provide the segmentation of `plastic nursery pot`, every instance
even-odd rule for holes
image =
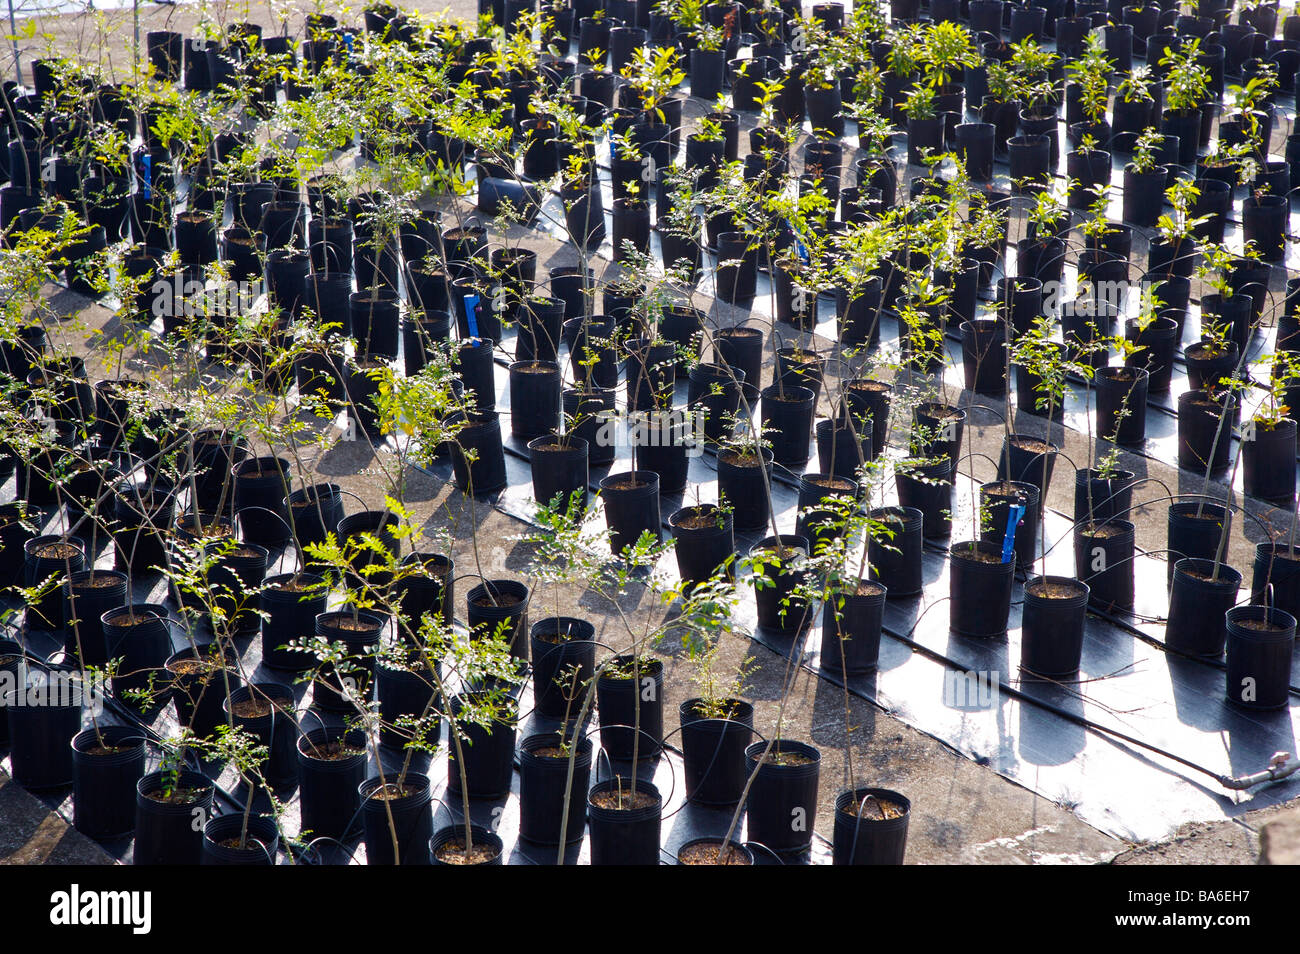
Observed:
[[[531,591],[527,584],[512,580],[487,580],[473,587],[467,594],[467,623],[471,637],[476,639],[501,638],[508,644],[512,655],[519,659],[528,659],[529,647],[528,607]]]
[[[278,546],[289,538],[289,514],[285,502],[290,464],[285,458],[269,457],[247,458],[233,467],[233,489],[234,511],[237,518],[242,517],[241,523],[245,542],[267,546]]]
[[[19,668],[14,681],[0,697],[0,703],[7,711],[10,740],[10,771],[14,779],[25,788],[36,790],[60,788],[74,782],[74,755],[70,740],[81,730],[82,689],[74,681],[56,678],[58,674],[34,666],[29,668]]]
[[[1232,608],[1226,614],[1226,697],[1229,702],[1249,709],[1276,709],[1288,705],[1292,658],[1297,619],[1285,611],[1263,606],[1249,605]]]
[[[841,793],[836,797],[832,844],[832,857],[834,865],[901,865],[904,861],[911,803],[906,797],[894,791],[877,788],[859,788]]]
[[[1106,367],[1097,370],[1094,384],[1096,392],[1098,434],[1121,445],[1140,445],[1145,438],[1147,398],[1149,378],[1148,371],[1129,367]]]
[[[485,726],[467,721],[459,722],[460,739],[459,748],[463,754],[468,797],[488,800],[504,798],[510,792],[517,732],[513,708],[505,716],[505,720],[498,719]],[[446,745],[448,762],[447,767],[448,791],[459,797],[462,789],[458,757],[458,746],[454,735]],[[457,718],[465,705],[460,697],[453,697],[451,701],[452,716]]]
[[[830,672],[845,676],[869,672],[877,668],[886,588],[883,584],[870,581],[859,581],[854,592],[837,591],[824,601],[821,634],[821,665]]]
[[[337,531],[339,523],[344,518],[344,506],[341,488],[334,483],[321,483],[293,491],[283,503],[289,514],[295,537],[300,548],[325,542],[328,534]]]
[[[1175,502],[1168,507],[1167,520],[1168,577],[1171,582],[1175,563],[1182,558],[1194,558],[1210,560],[1215,558],[1224,529],[1226,511],[1223,506],[1203,501]]]
[[[344,609],[319,614],[314,623],[314,634],[331,642],[343,642],[347,651],[345,672],[340,673],[334,663],[322,665],[320,677],[313,682],[313,706],[333,712],[347,712],[354,706],[349,696],[367,702],[370,698],[375,659],[373,654],[386,624],[386,617],[375,612]]]
[[[507,482],[504,453],[499,417],[494,410],[476,415],[459,430],[452,444],[453,477],[458,490],[475,495],[491,493],[503,488]]]
[[[670,516],[669,523],[676,544],[675,551],[681,579],[692,584],[699,584],[711,578],[721,569],[729,577],[734,576],[734,569],[729,563],[735,555],[734,526],[733,513],[712,504],[700,504],[679,509]]]
[[[1079,524],[1074,527],[1073,541],[1075,558],[1076,576],[1090,587],[1089,605],[1103,611],[1132,610],[1135,599],[1134,559],[1135,551],[1135,527],[1130,521],[1116,519]]]
[[[888,599],[914,596],[922,591],[923,513],[913,507],[887,507],[870,510],[870,517],[882,522],[893,534],[887,539],[880,539],[874,534],[868,539],[868,560],[871,579],[887,587]]]
[[[1053,468],[1059,448],[1055,445],[1036,438],[1016,434],[1005,439],[999,458],[998,479],[1031,483],[1039,488],[1039,511],[1041,515],[1047,490],[1050,485]]]
[[[945,457],[922,465],[909,466],[906,470],[896,468],[895,479],[899,502],[902,507],[919,511],[923,517],[923,535],[925,539],[935,540],[947,538],[951,534],[952,482],[955,468],[951,458]]]
[[[1232,375],[1237,364],[1240,351],[1236,341],[1229,341],[1224,347],[1213,349],[1205,342],[1199,342],[1186,347],[1185,354],[1189,387],[1195,392],[1217,387],[1222,378]]]
[[[28,630],[53,630],[63,627],[62,606],[62,585],[70,573],[77,573],[84,569],[86,561],[86,544],[78,537],[51,535],[41,535],[25,543],[25,585],[34,588],[54,576],[59,585],[44,588],[40,596],[28,605],[25,620]]]
[[[181,726],[188,727],[199,737],[210,737],[218,725],[225,722],[224,705],[228,693],[241,685],[242,681],[236,669],[228,664],[217,650],[216,644],[210,644],[196,651],[195,647],[187,647],[169,657],[166,663],[170,696],[175,705],[177,720]]]
[[[1015,559],[1002,562],[1001,546],[984,542],[966,542],[953,545],[950,550],[950,629],[961,635],[984,638],[1001,636],[1006,633],[1014,578]]]
[[[636,780],[633,792],[633,779],[616,778],[594,784],[587,795],[591,865],[659,865],[660,841],[663,800],[657,788],[649,782]]]
[[[677,864],[682,865],[726,865],[751,866],[755,864],[755,858],[753,852],[743,844],[733,841],[724,853],[722,836],[705,836],[692,839],[682,844],[677,853]]]
[[[1074,512],[1074,522],[1108,520],[1113,517],[1125,518],[1131,510],[1133,487],[1136,477],[1133,472],[1115,469],[1102,477],[1096,469],[1080,468],[1075,471]]]
[[[1251,602],[1255,604],[1268,604],[1296,616],[1300,611],[1300,553],[1292,550],[1283,542],[1257,544],[1252,569]]]
[[[162,772],[153,772],[140,779],[136,787],[133,865],[196,865],[202,861],[203,826],[211,816],[214,790],[212,781],[197,772],[182,770],[171,787],[167,786]]]
[[[125,726],[102,726],[81,731],[72,738],[74,824],[77,830],[91,838],[103,840],[131,835],[135,821],[136,785],[144,774],[145,761],[144,734],[137,728]]]
[[[754,776],[746,801],[748,839],[759,843],[779,854],[805,853],[810,847],[813,833],[811,819],[815,818],[821,754],[814,746],[795,741],[780,740],[770,745],[766,742],[755,742],[746,749],[746,773]]]
[[[785,464],[804,463],[810,456],[810,438],[816,402],[814,392],[806,387],[772,385],[763,391],[760,406],[760,414],[765,436],[769,437],[775,462]]]
[[[611,551],[618,555],[626,548],[634,546],[644,533],[649,533],[656,543],[661,540],[661,527],[659,489],[659,476],[651,471],[638,470],[609,475],[601,480],[599,485],[604,504]]]
[[[587,445],[588,478],[592,467],[607,467],[614,461],[617,455],[616,441],[610,440],[602,431],[605,421],[613,416],[617,398],[616,392],[612,389],[597,389],[589,391],[567,388],[561,392],[569,444],[583,439]]]
[[[279,845],[279,829],[274,816],[253,815],[248,818],[246,829],[243,812],[236,812],[211,819],[203,828],[201,864],[241,866],[275,865]]]
[[[589,739],[580,740],[573,758],[573,779],[569,784],[570,750],[563,746],[560,733],[542,733],[527,737],[520,743],[520,820],[519,835],[524,840],[543,845],[573,844],[582,840],[586,823],[586,795],[589,790],[593,745]],[[568,805],[567,829],[560,829],[566,801]]]
[[[353,836],[360,830],[361,785],[366,779],[367,757],[364,732],[357,730],[347,730],[341,727],[325,727],[314,729],[300,736],[297,743],[301,829],[315,838],[324,837],[343,839]]]
[[[111,680],[113,694],[120,699],[124,691],[145,689],[148,685],[150,674],[162,669],[173,650],[168,619],[170,611],[162,604],[132,603],[109,610],[100,617],[105,633],[110,659],[121,659],[116,673]]]
[[[753,581],[759,627],[783,636],[794,636],[803,631],[811,621],[811,608],[806,598],[793,595],[796,588],[807,579],[808,571],[804,565],[809,556],[810,545],[807,537],[794,534],[764,537],[749,549],[748,560],[753,569]]]
[[[402,559],[403,574],[394,584],[400,614],[408,620],[420,621],[425,613],[440,616],[448,627],[452,625],[454,602],[454,562],[444,554],[414,552]],[[412,642],[413,634],[404,626],[399,628],[398,637],[405,642]]]
[[[692,697],[679,705],[679,715],[681,726],[684,777],[687,799],[696,804],[715,806],[735,805],[740,800],[746,779],[743,754],[752,741],[753,721],[753,705],[740,699],[719,700],[714,710],[703,708],[704,700]]]
[[[1261,421],[1249,420],[1243,428],[1242,457],[1244,490],[1249,495],[1272,503],[1289,504],[1295,496],[1297,436],[1297,423],[1290,419],[1283,419],[1270,426]]]
[[[262,622],[261,635],[262,663],[270,668],[298,672],[306,671],[315,665],[315,658],[310,652],[288,648],[294,640],[306,641],[314,634],[316,617],[326,612],[328,599],[323,576],[302,571],[277,575],[267,579],[261,594],[261,609],[267,616]]]
[[[538,503],[556,506],[563,512],[577,506],[577,513],[585,512],[588,501],[588,441],[569,435],[564,436],[546,435],[530,441],[528,446],[532,475],[534,498]]]
[[[471,825],[472,848],[467,858],[465,845],[465,829],[461,823],[444,827],[435,832],[430,842],[431,863],[435,866],[464,865],[475,865],[498,866],[504,864],[504,845],[501,838],[487,829],[477,825]]]
[[[981,521],[980,540],[997,545],[999,549],[1003,546],[1008,527],[1011,505],[1016,504],[1025,508],[1014,528],[1014,550],[1018,573],[1031,573],[1039,537],[1039,491],[1035,485],[1022,482],[997,481],[980,485],[980,505],[987,518]]]
[[[717,362],[743,373],[743,390],[752,404],[761,387],[763,359],[764,335],[762,329],[739,326],[719,330],[714,337]]]
[[[690,370],[688,388],[688,407],[696,409],[704,415],[704,438],[712,444],[717,444],[730,434],[734,424],[734,419],[740,407],[745,373],[720,364],[700,364]]]
[[[83,665],[102,666],[108,661],[106,638],[102,621],[103,614],[114,607],[123,605],[126,601],[128,579],[125,574],[109,570],[82,570],[71,575],[64,583],[62,589],[63,608],[62,615],[66,629],[64,648],[70,658],[81,660]]]
[[[818,421],[814,429],[821,471],[856,483],[859,469],[873,458],[871,426],[869,421],[862,426],[842,416]]]
[[[836,410],[839,416],[848,416],[861,426],[869,425],[871,432],[871,445],[873,457],[879,456],[886,448],[889,431],[889,415],[892,393],[892,386],[884,382],[865,379],[857,379],[841,382],[841,407]]]
[[[661,660],[650,658],[641,660],[638,667],[631,656],[617,656],[604,668],[596,683],[597,705],[600,715],[601,747],[609,758],[624,761],[654,759],[662,752],[664,699],[663,691],[664,667]]]
[[[1077,671],[1080,666],[1087,606],[1090,592],[1088,585],[1069,577],[1049,576],[1034,579],[1024,585],[1020,666],[1032,674],[1049,677],[1067,676]]]
[[[1006,323],[995,319],[978,319],[962,323],[960,327],[965,388],[981,394],[994,395],[1006,394],[1008,387],[1006,368]]]
[[[911,450],[914,455],[931,458],[946,457],[957,461],[961,455],[962,441],[967,414],[965,410],[936,402],[918,404],[913,413],[913,427],[910,439]]]
[[[561,616],[542,619],[533,624],[530,631],[535,709],[543,716],[550,718],[572,718],[580,710],[584,694],[594,674],[596,646],[594,626],[587,620]]]
[[[267,749],[266,759],[259,770],[274,790],[290,788],[297,783],[296,743],[298,734],[293,688],[285,684],[259,681],[235,688],[224,701],[224,708],[234,727],[241,728]],[[261,784],[261,779],[244,779],[250,784]]]
[[[511,435],[522,440],[528,440],[550,434],[559,429],[561,380],[559,365],[553,361],[514,362],[509,368]]]
[[[771,514],[769,490],[773,457],[772,448],[762,447],[759,453],[755,453],[752,447],[746,447],[743,451],[730,448],[720,451],[718,458],[718,477],[719,499],[732,509],[733,524],[736,530],[749,531],[760,529],[768,524]]]
[[[433,832],[433,819],[430,778],[424,775],[409,772],[399,783],[396,772],[382,777],[375,776],[365,779],[358,788],[360,799],[366,859],[368,865],[427,865],[431,863],[430,842]]]
[[[1169,614],[1165,632],[1165,644],[1167,648],[1192,656],[1218,658],[1224,651],[1226,636],[1226,614],[1236,603],[1243,574],[1225,564],[1199,558],[1184,558],[1175,562],[1169,601]]]
[[[659,475],[660,494],[676,494],[685,491],[689,466],[688,448],[699,446],[690,429],[690,422],[674,411],[654,410],[637,415],[632,426],[631,439],[635,446],[637,468]]]

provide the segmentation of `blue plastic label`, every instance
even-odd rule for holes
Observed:
[[[477,294],[463,295],[469,333],[475,347],[479,345],[478,316],[478,310],[481,298]]]
[[[151,155],[147,152],[142,155],[142,172],[143,176],[142,187],[142,191],[144,199],[151,200]]]
[[[1008,509],[1008,516],[1002,550],[1002,563],[1009,563],[1013,558],[1016,533],[1026,509],[1023,504],[1011,504]]]

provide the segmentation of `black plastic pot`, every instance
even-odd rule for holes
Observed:
[[[1068,676],[1078,671],[1081,659],[1086,611],[1090,595],[1090,587],[1074,578],[1049,576],[1035,579],[1025,584],[1021,639],[1021,667],[1032,674],[1049,677]]]
[[[1077,524],[1074,529],[1074,545],[1076,577],[1087,584],[1090,589],[1089,605],[1104,611],[1132,610],[1135,599],[1135,578],[1133,561],[1135,554],[1135,529],[1131,521],[1113,519],[1103,522]]]
[[[401,797],[372,797],[382,789],[396,794],[396,774],[387,774],[382,781],[378,776],[365,779],[359,786],[367,865],[429,865],[431,860],[430,846],[433,819],[430,778],[424,775],[409,772],[402,781]]]
[[[1126,166],[1123,175],[1123,218],[1126,223],[1145,228],[1155,227],[1164,203],[1164,191],[1168,174],[1167,169],[1161,165],[1148,172],[1138,172],[1131,166]]]
[[[642,660],[638,681],[633,679],[633,658],[620,655],[613,663],[618,667],[612,676],[608,667],[596,681],[597,705],[601,715],[600,724],[601,747],[610,759],[631,761],[635,755],[637,762],[657,758],[662,750],[664,699],[664,665],[659,659]]]
[[[1243,202],[1243,240],[1248,243],[1253,242],[1263,262],[1279,262],[1284,258],[1289,211],[1289,200],[1287,196],[1277,195],[1250,196]]]
[[[870,514],[873,518],[885,523],[892,532],[892,537],[880,540],[873,534],[868,541],[868,560],[871,579],[886,586],[889,598],[902,598],[916,595],[922,591],[923,512],[906,506],[873,509]]]
[[[1192,656],[1217,658],[1223,654],[1226,640],[1225,614],[1236,604],[1242,574],[1226,564],[1215,564],[1213,560],[1185,558],[1174,563],[1169,602],[1169,616],[1165,631],[1166,648]]]
[[[580,710],[584,696],[594,675],[596,647],[594,626],[590,622],[573,617],[552,616],[536,621],[530,629],[530,641],[535,710],[544,717],[573,719]]]
[[[287,459],[276,457],[257,457],[247,459],[235,465],[233,471],[233,503],[236,517],[241,518],[244,542],[268,546],[279,546],[289,537],[289,514],[285,502],[290,464]]]
[[[212,815],[214,788],[211,780],[196,772],[182,769],[176,780],[176,793],[183,796],[164,801],[149,796],[161,794],[165,790],[162,772],[153,772],[140,779],[136,786],[133,864],[138,866],[173,865],[198,865],[202,856],[203,826]]]
[[[103,840],[131,835],[135,824],[136,785],[144,774],[145,760],[144,735],[141,730],[126,726],[101,726],[98,732],[93,728],[80,731],[71,741],[74,774],[73,783],[74,824],[77,830],[91,838]]]
[[[636,799],[631,798],[631,780],[616,778],[593,785],[587,797],[592,865],[658,865],[660,852],[660,832],[664,800],[655,786],[645,781],[636,781]],[[617,800],[611,805],[608,800],[610,792],[620,793],[627,807],[618,807]]]
[[[979,122],[977,123],[960,123],[955,127],[957,152],[965,159],[967,173],[974,182],[988,182],[992,178],[994,151],[994,140],[996,127],[989,123]]]
[[[226,722],[224,706],[228,690],[232,692],[243,684],[236,668],[224,660],[215,643],[201,647],[188,646],[169,657],[166,663],[170,696],[175,705],[177,721],[182,727],[189,727],[197,737],[212,737],[217,726]]]
[[[543,845],[573,844],[582,840],[584,834],[593,746],[589,739],[583,739],[577,745],[571,785],[569,781],[570,757],[561,747],[564,740],[559,733],[543,733],[527,737],[520,743],[520,809],[519,836],[524,840]],[[561,820],[567,800],[568,806],[567,828],[561,830]]]
[[[477,414],[459,430],[452,445],[453,478],[457,489],[477,496],[492,493],[504,487],[507,482],[504,453],[499,417],[495,411]]]
[[[761,388],[764,342],[763,329],[735,326],[718,332],[714,337],[718,362],[744,373],[744,391],[752,402]]]
[[[999,458],[998,479],[1031,483],[1038,487],[1040,492],[1039,502],[1040,514],[1051,478],[1055,460],[1059,450],[1057,446],[1035,438],[1013,435],[1004,442]]]
[[[811,552],[808,537],[794,534],[782,534],[778,537],[765,537],[749,549],[749,559],[755,570],[755,597],[759,627],[783,636],[797,636],[811,621],[811,610],[806,599],[794,595],[795,589],[807,579],[808,571],[802,565]],[[767,581],[760,587],[757,581],[760,577]],[[777,550],[778,539],[784,553]]]
[[[435,866],[454,865],[462,865],[462,861],[444,860],[441,856],[445,849],[454,857],[463,857],[465,841],[465,830],[463,824],[460,823],[444,827],[435,832],[430,842],[431,864]],[[471,825],[471,836],[475,848],[487,848],[488,858],[471,862],[472,864],[486,866],[499,866],[503,865],[504,844],[498,835],[478,825]]]
[[[467,593],[467,624],[472,638],[489,638],[499,636],[510,646],[512,656],[519,659],[527,659],[529,651],[528,609],[531,590],[525,583],[512,580],[490,580],[478,584]]]
[[[816,402],[815,394],[807,387],[780,386],[774,384],[763,391],[760,406],[761,425],[765,436],[770,440],[774,461],[781,464],[804,463],[810,456],[810,437]]]
[[[1231,608],[1226,614],[1226,697],[1229,702],[1250,709],[1278,709],[1286,706],[1290,698],[1289,690],[1296,625],[1295,617],[1279,609],[1262,606],[1250,605]]]
[[[554,505],[565,511],[576,505],[578,514],[584,512],[587,506],[588,468],[588,444],[586,440],[569,436],[563,439],[550,435],[537,438],[529,442],[534,498],[540,504]],[[576,504],[572,498],[575,492],[580,494]]]
[[[728,564],[735,554],[733,512],[719,509],[715,504],[700,504],[679,509],[670,516],[669,523],[676,545],[675,550],[680,576],[684,581],[694,584],[705,582],[722,569],[728,576],[734,572]]]
[[[621,554],[625,548],[634,546],[643,533],[648,532],[656,542],[662,539],[659,490],[659,476],[653,472],[640,470],[608,475],[599,484],[604,504],[611,549],[614,554]]]
[[[388,665],[381,661],[375,671],[376,691],[382,723],[379,734],[380,744],[394,750],[403,751],[409,744],[437,745],[441,736],[441,722],[436,700],[437,681],[422,654],[414,651],[406,661],[405,668]],[[413,720],[424,720],[423,731],[417,731],[413,724],[401,724],[405,716]]]
[[[86,544],[78,537],[54,535],[40,535],[24,543],[25,561],[24,586],[37,587],[53,577],[54,585],[43,590],[35,601],[29,603],[25,616],[26,625],[29,630],[55,630],[64,626],[62,588],[69,575],[78,573],[84,569],[86,562]]]
[[[112,679],[112,689],[115,696],[121,698],[124,691],[146,689],[149,683],[150,675],[162,670],[172,650],[168,619],[170,610],[161,604],[133,603],[109,610],[101,616],[110,659],[121,658],[116,674]]]
[[[1031,572],[1037,549],[1040,517],[1039,490],[1034,484],[1023,482],[996,481],[980,485],[980,512],[988,516],[981,519],[980,539],[1002,548],[1010,515],[1010,506],[1014,503],[1025,508],[1015,529],[1014,550],[1018,573],[1027,574]]]
[[[299,806],[301,829],[317,838],[325,837],[343,840],[353,836],[360,830],[361,786],[366,777],[367,758],[364,732],[337,727],[322,727],[302,734],[297,741],[299,785]]]
[[[746,802],[748,839],[761,844],[779,854],[793,854],[807,851],[810,847],[813,833],[811,819],[815,818],[821,753],[813,746],[796,741],[782,740],[773,744],[769,752],[767,742],[755,742],[746,749],[746,773],[754,776]],[[766,751],[767,759],[760,763]]]
[[[1283,419],[1270,428],[1257,421],[1249,421],[1243,429],[1242,451],[1243,487],[1248,495],[1267,501],[1280,504],[1290,504],[1295,495],[1297,439],[1297,423],[1290,419]]]
[[[963,322],[960,327],[965,388],[981,394],[1004,395],[1008,387],[1006,360],[1006,323],[993,319],[978,319],[974,321]]]
[[[124,574],[109,570],[82,570],[72,574],[62,585],[62,617],[66,630],[64,648],[71,658],[81,660],[83,665],[102,666],[108,661],[107,644],[102,619],[105,612],[126,602],[128,577]]]
[[[698,408],[704,417],[704,437],[708,441],[717,445],[734,430],[737,412],[740,406],[745,375],[743,371],[718,364],[700,363],[689,371],[688,407]]]
[[[1041,186],[1048,178],[1052,156],[1053,137],[1045,135],[1022,135],[1013,137],[1008,142],[1010,170],[1009,174],[1014,184],[1013,189],[1017,195],[1035,191],[1035,185]]]
[[[1095,377],[1097,412],[1097,431],[1100,436],[1122,445],[1139,445],[1145,438],[1147,399],[1149,376],[1145,370],[1123,367],[1105,367],[1097,370]]]
[[[1014,559],[1001,563],[1001,547],[988,541],[953,544],[950,550],[950,628],[961,635],[984,638],[1001,636],[1006,633],[1016,564]]]
[[[245,866],[275,865],[279,844],[279,829],[275,817],[263,815],[253,815],[248,820],[244,847],[239,847],[239,841],[245,825],[243,812],[236,812],[211,819],[203,828],[203,836],[201,864]]]
[[[930,119],[907,118],[908,164],[914,166],[924,165],[924,156],[937,154],[943,152],[945,131],[944,120],[940,117]]]
[[[18,667],[16,679],[0,698],[0,705],[5,708],[8,715],[10,770],[13,779],[25,788],[33,790],[57,789],[72,784],[74,780],[74,756],[71,741],[81,730],[82,689],[76,682],[59,679],[60,674],[34,667]]]
[[[1126,358],[1126,366],[1144,368],[1148,374],[1147,390],[1151,393],[1163,394],[1169,391],[1175,354],[1181,329],[1173,318],[1162,315],[1153,319],[1144,329],[1131,320],[1126,325],[1126,339],[1141,350]]]
[[[344,506],[341,488],[335,483],[321,483],[293,491],[282,504],[289,514],[294,536],[300,548],[305,549],[308,545],[324,543],[329,533],[336,533],[340,522],[344,516]]]
[[[872,428],[870,422],[858,426],[842,416],[818,421],[814,427],[821,471],[857,483],[859,469],[874,458],[872,443]]]
[[[834,865],[902,865],[904,860],[911,803],[907,798],[896,792],[877,788],[862,788],[840,793],[835,802],[832,857]],[[898,817],[881,817],[886,813],[877,805],[872,804],[876,798],[902,809]],[[973,0],[973,2],[998,2],[1000,7],[1000,0]]]
[[[761,450],[762,467],[757,456],[751,453],[747,458],[743,458],[732,449],[723,450],[718,457],[718,475],[719,499],[732,508],[733,522],[736,530],[745,531],[760,529],[768,524],[771,513],[767,482],[770,481],[773,457],[771,448],[764,446]],[[767,472],[767,478],[763,472],[765,468]]]
[[[487,725],[480,725],[467,721],[459,721],[459,715],[465,705],[459,696],[451,699],[451,715],[458,720],[461,735],[460,748],[463,753],[468,794],[472,798],[493,800],[505,797],[510,792],[517,730],[513,711],[506,713],[505,721],[499,719]],[[448,758],[447,773],[448,791],[459,798],[462,790],[456,740],[452,737],[446,746]]]
[[[745,769],[745,751],[752,741],[753,723],[753,706],[745,701],[731,699],[722,701],[729,718],[704,717],[699,712],[700,699],[692,697],[679,705],[686,799],[696,804],[716,806],[734,805],[740,801],[747,775]]]
[[[1221,472],[1228,467],[1232,432],[1231,415],[1226,414],[1223,401],[1200,389],[1181,393],[1178,399],[1178,465],[1181,469],[1204,473],[1208,467],[1211,473]]]
[[[896,470],[895,481],[900,505],[905,508],[913,508],[923,514],[923,532],[925,539],[935,540],[947,538],[951,532],[951,518],[954,469],[952,458],[942,457],[931,462]]]
[[[353,702],[342,692],[345,688],[350,690],[349,694],[363,701],[371,699],[375,657],[372,650],[379,643],[387,618],[375,612],[345,608],[320,614],[314,622],[314,634],[331,642],[343,642],[346,648],[347,671],[340,674],[332,663],[321,665],[320,677],[313,682],[313,706],[332,712],[345,712],[353,709]]]
[[[535,362],[515,362],[510,366],[509,373],[511,433],[515,437],[525,441],[557,432],[560,424],[560,406],[561,376],[558,363],[550,361]]]
[[[886,587],[878,582],[861,581],[854,592],[837,592],[823,603],[820,662],[830,672],[843,676],[859,674],[875,670],[878,660]]]
[[[1113,517],[1126,518],[1131,508],[1132,498],[1132,485],[1136,476],[1130,471],[1115,470],[1107,477],[1098,476],[1097,471],[1088,469],[1077,469],[1075,475],[1074,508],[1074,521],[1079,522],[1090,520],[1104,521]]]
[[[296,742],[298,735],[294,694],[291,686],[280,683],[259,681],[235,688],[224,702],[225,710],[235,728],[241,728],[267,749],[266,759],[259,768],[269,786],[274,790],[290,789],[297,784]],[[244,779],[250,784],[254,784],[254,779]]]
[[[1257,544],[1252,569],[1251,603],[1271,605],[1295,616],[1300,609],[1300,555],[1294,552],[1282,542]]]

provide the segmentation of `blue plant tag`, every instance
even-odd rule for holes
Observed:
[[[1008,518],[1004,536],[1002,551],[1002,563],[1009,563],[1013,558],[1016,533],[1026,509],[1023,504],[1010,504],[1008,510]]]
[[[477,294],[463,295],[463,297],[470,336],[474,343],[473,346],[477,347],[479,343],[478,319],[478,310],[480,302],[480,298]]]
[[[354,36],[351,32],[343,33],[343,39],[345,48],[347,55],[347,59],[351,60],[354,48]]]
[[[805,264],[809,263],[810,257],[807,249],[801,240],[798,232],[791,221],[787,219],[787,224],[791,230],[795,240],[795,249],[801,260]]]
[[[142,171],[143,175],[142,190],[144,199],[151,200],[151,155],[146,151],[142,156]]]

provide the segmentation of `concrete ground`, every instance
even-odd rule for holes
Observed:
[[[852,775],[907,793],[914,803],[908,850],[909,863],[990,863],[1251,864],[1259,857],[1259,828],[1279,813],[1279,808],[1247,813],[1236,820],[1189,826],[1157,844],[1130,845],[1095,830],[1059,806],[961,756],[937,740],[894,719],[863,700],[844,696],[837,688],[799,670],[785,697],[786,736],[810,740],[822,750],[822,794],[816,829],[829,837],[833,796]],[[451,527],[456,537],[454,557],[460,567],[475,565],[468,532],[472,521],[481,544],[477,554],[484,576],[522,576],[528,563],[527,547],[514,539],[527,528],[518,520],[477,503],[472,509],[458,491],[423,474],[410,474],[408,499],[430,528]],[[0,859],[12,863],[102,863],[111,860],[96,846],[69,829],[39,801],[0,775]],[[132,12],[128,10],[39,20],[39,34],[20,42],[24,65],[49,47],[101,60],[105,67],[120,71],[132,32]],[[287,17],[293,30],[299,29],[305,7],[218,4],[147,7],[140,9],[140,33],[165,27],[189,32],[206,9],[216,22],[249,18],[266,25]],[[745,641],[725,641],[728,664],[751,652],[757,658],[749,695],[756,705],[756,725],[762,732],[774,724],[786,675],[785,658]],[[383,502],[369,447],[342,443],[313,463],[314,469],[376,507]],[[1164,507],[1137,514],[1139,547],[1155,550],[1164,546]],[[601,637],[626,644],[628,638],[576,592],[564,592],[557,599],[597,622]],[[692,693],[686,665],[669,655],[666,677],[669,711]],[[530,238],[524,243],[542,250],[541,263],[547,266],[566,262],[570,256],[550,240]],[[1072,510],[1072,488],[1065,480],[1056,480],[1047,504],[1066,513]],[[1002,429],[974,427],[977,447],[996,457]],[[1159,461],[1142,460],[1142,468],[1178,487],[1180,474]],[[626,609],[646,614],[663,612],[646,593],[632,593]],[[1232,543],[1233,563],[1248,566],[1251,542],[1238,532]],[[1077,460],[1086,457],[1086,435],[1067,433],[1065,451]],[[92,328],[107,320],[107,311],[92,305],[83,315]],[[459,0],[448,8],[459,15],[473,14],[472,4]],[[86,304],[63,292],[57,300],[78,309]],[[424,11],[442,10],[443,4],[416,3]]]

